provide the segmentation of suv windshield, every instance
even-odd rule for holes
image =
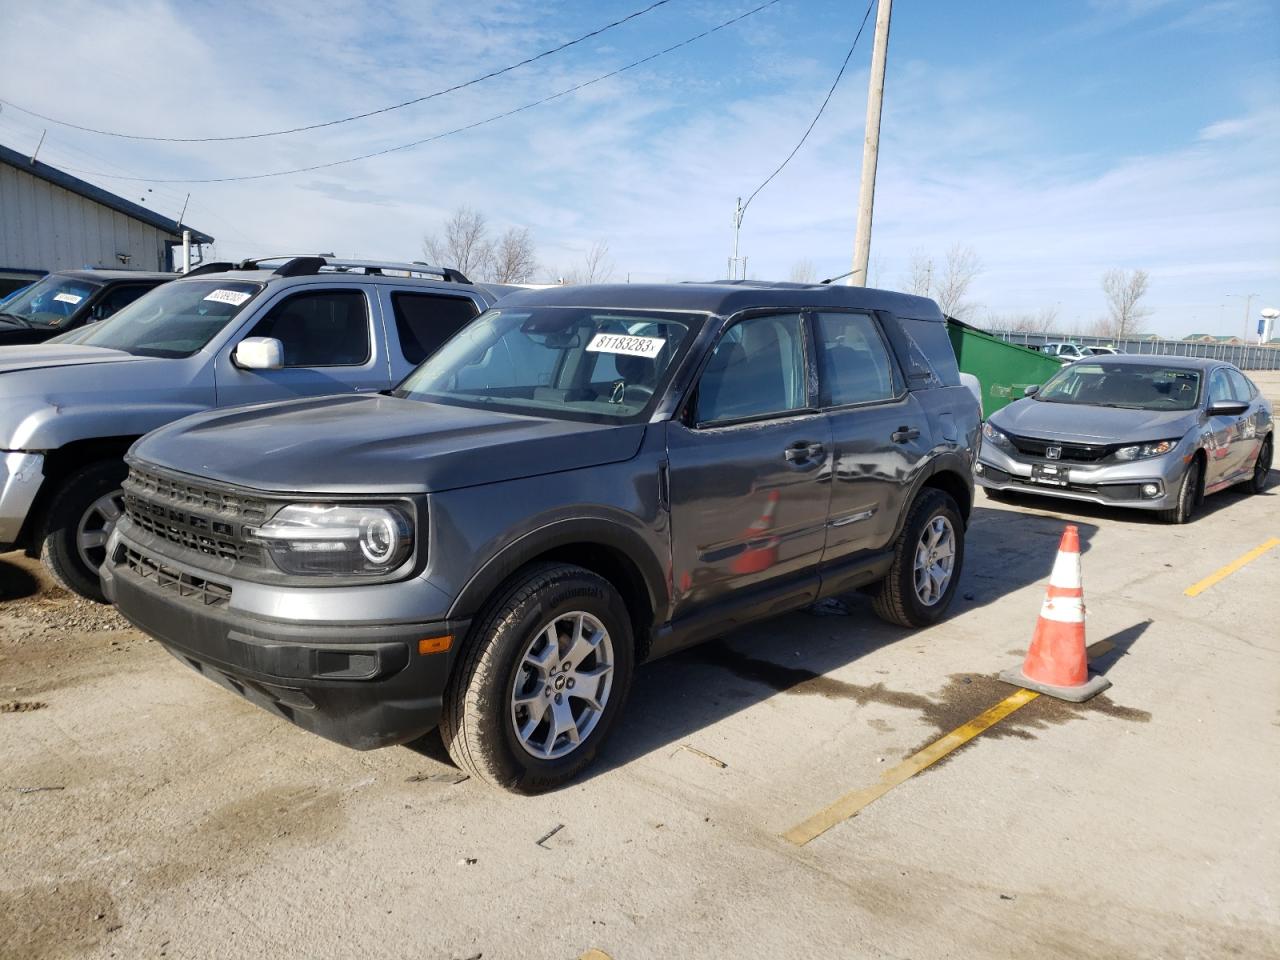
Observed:
[[[511,412],[612,423],[640,416],[663,386],[676,358],[687,348],[692,320],[689,315],[580,308],[537,307],[488,311],[457,334],[403,382],[395,394],[406,398],[468,406],[498,407]]]
[[[1200,372],[1194,369],[1089,361],[1081,361],[1064,368],[1052,376],[1034,397],[1039,401],[1071,404],[1151,410],[1189,410],[1197,406],[1201,379]]]
[[[100,289],[101,284],[85,280],[52,274],[43,278],[0,306],[0,314],[15,317],[31,326],[50,328],[58,328],[79,312],[93,293]]]
[[[75,339],[78,344],[121,350],[135,355],[177,358],[190,356],[202,349],[263,288],[260,284],[244,281],[196,280],[177,280],[157,288]]]

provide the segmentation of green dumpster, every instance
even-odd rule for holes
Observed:
[[[1007,342],[953,318],[948,318],[947,329],[957,358],[960,371],[976,376],[982,388],[982,414],[985,418],[1014,400],[1022,397],[1027,386],[1041,384],[1062,366],[1060,360],[1031,349]]]

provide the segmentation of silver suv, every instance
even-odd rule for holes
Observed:
[[[41,557],[59,582],[82,596],[104,600],[98,575],[109,533],[123,509],[124,452],[142,435],[180,417],[212,408],[341,393],[374,393],[390,389],[454,333],[512,288],[474,285],[455,270],[419,264],[389,264],[310,256],[210,265],[150,292],[104,322],[77,330],[55,343],[0,349],[0,551],[19,547]]]

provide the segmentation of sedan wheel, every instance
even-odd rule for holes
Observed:
[[[1273,438],[1269,436],[1265,439],[1248,486],[1250,493],[1260,493],[1264,492],[1268,483],[1273,460]]]

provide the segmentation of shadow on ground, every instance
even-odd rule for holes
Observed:
[[[0,557],[0,602],[33,596],[39,589],[39,583],[33,575],[20,567]]]

